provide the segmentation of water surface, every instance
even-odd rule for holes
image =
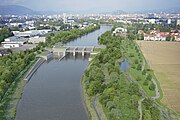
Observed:
[[[88,54],[83,57],[80,54],[75,57],[71,55],[66,56],[65,58],[60,61],[58,59],[54,59],[47,63],[44,63],[35,73],[27,84],[25,88],[24,87],[24,92],[20,101],[17,108],[16,120],[86,120],[88,119],[83,102],[81,91],[81,79],[85,69],[87,68],[89,55]],[[97,40],[100,35],[106,31],[111,29],[111,26],[102,26],[101,29],[95,31],[87,35],[77,39],[67,44],[68,45],[83,46],[81,45],[90,46],[97,46],[98,42]]]

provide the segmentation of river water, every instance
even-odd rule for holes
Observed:
[[[89,55],[88,54],[83,57],[80,54],[75,56],[75,57],[71,55],[67,55],[65,58],[60,61],[58,59],[54,59],[50,61],[43,64],[35,73],[27,84],[25,88],[21,99],[17,107],[16,120],[88,120],[87,114],[84,107],[83,102],[81,91],[81,79],[85,69],[87,68]],[[98,44],[97,39],[100,35],[106,31],[111,29],[111,26],[101,26],[101,28],[87,35],[70,42],[66,45],[75,46],[97,46]]]

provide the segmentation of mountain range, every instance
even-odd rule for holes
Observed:
[[[5,6],[0,6],[0,15],[45,15],[56,14],[56,12],[52,11],[35,11],[26,7],[17,5],[3,5]]]
[[[55,14],[62,13],[64,12],[57,12],[59,13],[52,11],[35,11],[29,8],[23,6],[17,5],[0,5],[0,15],[50,15]],[[133,12],[134,13],[146,13],[153,12],[157,13],[161,12],[170,13],[180,13],[180,8],[170,8],[172,9],[160,10],[153,10],[149,11]],[[127,14],[127,12],[120,10],[116,10],[118,11],[106,12],[102,12],[100,13],[107,14],[118,15],[123,14]]]

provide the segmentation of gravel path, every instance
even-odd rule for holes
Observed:
[[[97,102],[98,96],[97,94],[94,98],[94,108],[99,119],[100,120],[102,120],[102,117],[97,107]]]

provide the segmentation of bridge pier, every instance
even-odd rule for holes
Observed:
[[[82,56],[86,55],[85,54],[85,52],[84,52],[86,48],[85,46],[82,50]]]
[[[77,47],[75,47],[73,51],[73,56],[75,56],[76,55],[76,51]]]
[[[58,52],[58,56],[60,56],[60,52]]]
[[[63,54],[63,56],[66,56],[66,51],[64,51]]]
[[[76,54],[75,49],[73,52],[73,56],[77,55]]]

